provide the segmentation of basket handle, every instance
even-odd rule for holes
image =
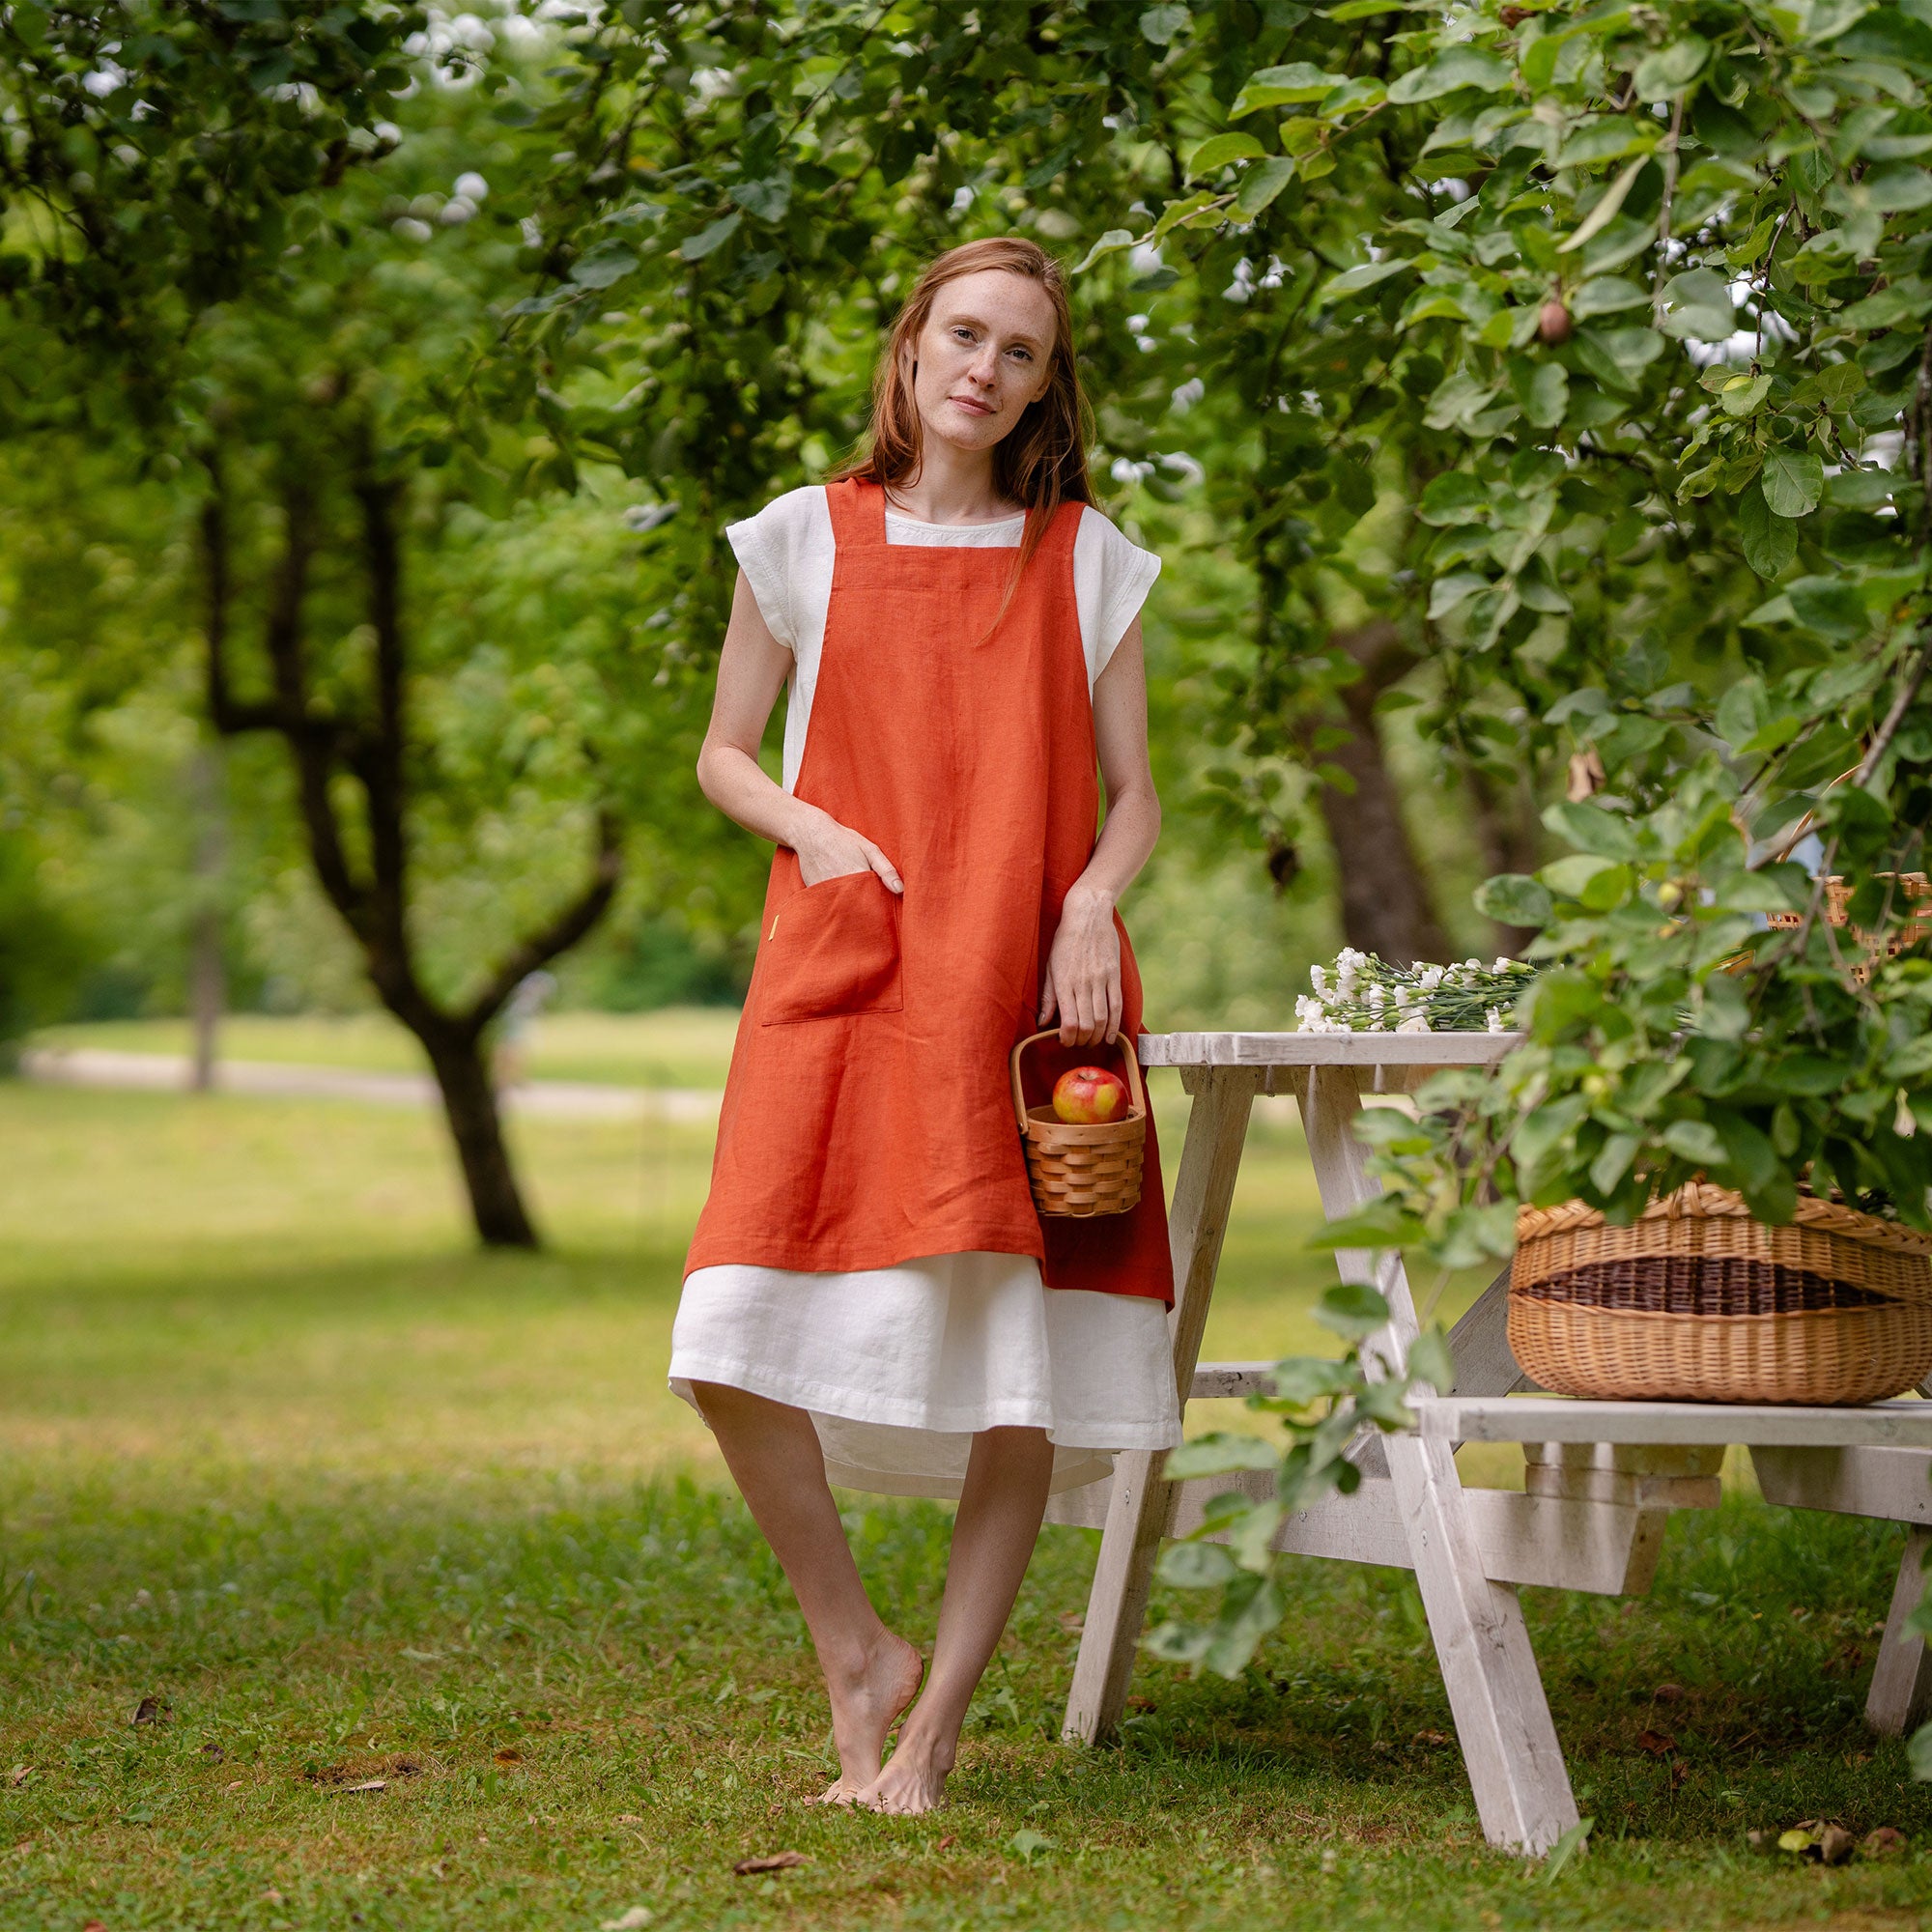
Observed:
[[[1017,1125],[1022,1135],[1026,1131],[1027,1122],[1020,1069],[1021,1058],[1026,1048],[1041,1040],[1057,1037],[1059,1029],[1054,1027],[1022,1038],[1012,1049],[1009,1062],[1011,1091]],[[1145,1117],[1148,1109],[1135,1040],[1123,1033],[1114,1042],[1122,1052],[1126,1070],[1126,1080],[1132,1108]]]

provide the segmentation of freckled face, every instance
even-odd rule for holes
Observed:
[[[1002,270],[984,270],[942,286],[917,341],[913,395],[925,432],[967,451],[991,448],[1015,427],[1024,411],[1047,386],[1057,328],[1053,304],[1039,285],[1029,277]]]

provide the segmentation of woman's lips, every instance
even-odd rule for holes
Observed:
[[[954,405],[977,414],[989,415],[994,412],[987,405],[974,398],[958,396],[949,398]]]

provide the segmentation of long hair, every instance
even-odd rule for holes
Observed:
[[[1003,611],[1062,503],[1093,501],[1085,457],[1092,418],[1078,380],[1069,302],[1060,264],[1034,242],[1016,236],[969,242],[939,256],[921,273],[890,331],[874,373],[871,431],[865,453],[838,470],[830,480],[858,480],[889,487],[918,473],[923,457],[923,427],[913,393],[911,374],[918,343],[939,291],[956,278],[995,269],[1025,276],[1038,283],[1052,305],[1056,328],[1046,387],[993,449],[993,483],[1005,498],[1024,505],[1028,516]]]

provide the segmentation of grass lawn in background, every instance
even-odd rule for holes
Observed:
[[[736,1009],[696,1006],[633,1014],[565,1011],[537,1020],[529,1035],[526,1070],[527,1077],[657,1088],[722,1088],[738,1019]],[[240,1061],[306,1065],[383,1072],[426,1071],[426,1062],[414,1038],[385,1012],[372,1012],[336,1017],[242,1014],[224,1019],[219,1036],[221,1055]],[[118,1051],[185,1056],[191,1050],[191,1028],[184,1018],[86,1023],[44,1029],[31,1042],[34,1046],[104,1048]]]
[[[1920,1926],[1932,1889],[1932,1803],[1858,1718],[1899,1539],[1880,1526],[1773,1510],[1740,1491],[1717,1514],[1674,1518],[1657,1592],[1645,1603],[1527,1592],[1530,1622],[1583,1808],[1598,1818],[1592,1852],[1551,1879],[1482,1846],[1412,1583],[1404,1576],[1302,1562],[1292,1570],[1293,1619],[1236,1685],[1143,1666],[1122,1748],[1084,1752],[1055,1741],[1096,1539],[1050,1529],[974,1714],[950,1806],[917,1822],[816,1811],[797,1803],[830,1775],[825,1718],[796,1611],[695,1420],[662,1387],[682,1244],[706,1180],[707,1136],[692,1126],[526,1121],[515,1129],[553,1252],[511,1258],[470,1252],[438,1126],[430,1114],[325,1102],[0,1087],[0,1929],[195,1927],[589,1932],[640,1907],[652,1927],[1086,1928]],[[1262,1355],[1315,1339],[1305,1314],[1327,1264],[1297,1248],[1317,1210],[1292,1126],[1267,1123],[1245,1171],[1208,1352]],[[878,1591],[929,1642],[949,1520],[943,1507],[850,1496],[848,1520]],[[1818,1816],[1910,1833],[1904,1856],[1830,1871],[1750,1852],[1746,1831]],[[733,1876],[735,1861],[788,1850],[808,1861],[773,1875]]]

